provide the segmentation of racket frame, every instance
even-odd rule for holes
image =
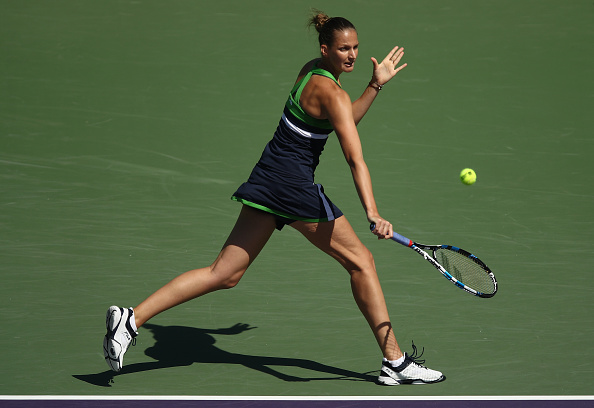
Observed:
[[[478,297],[485,298],[493,297],[496,293],[498,288],[498,283],[493,273],[488,266],[477,257],[469,252],[457,247],[449,245],[427,245],[417,243],[393,231],[392,240],[412,249],[419,254],[430,263],[447,279],[459,288]],[[480,292],[466,285],[462,282],[458,280],[447,271],[435,258],[435,254],[438,249],[443,249],[453,251],[465,256],[480,266],[483,270],[491,279],[494,285],[493,293],[486,293]],[[371,223],[370,230],[375,229],[375,225]],[[426,251],[431,251],[433,256],[429,255]]]

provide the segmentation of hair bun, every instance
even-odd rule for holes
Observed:
[[[326,14],[322,12],[315,10],[313,16],[311,20],[311,24],[315,27],[316,31],[320,32],[325,24],[330,20],[330,17]]]
[[[336,30],[337,31],[345,31],[351,29],[356,30],[353,24],[343,17],[330,17],[325,13],[315,9],[312,9],[311,16],[309,19],[309,27],[314,26],[319,35],[319,41],[320,45],[324,44],[329,45],[333,43]]]

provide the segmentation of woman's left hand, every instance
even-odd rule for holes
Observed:
[[[373,56],[371,59],[374,67],[372,81],[382,86],[395,76],[398,72],[408,65],[405,63],[399,66],[398,65],[404,53],[404,48],[396,46],[392,50],[384,59],[380,64]]]

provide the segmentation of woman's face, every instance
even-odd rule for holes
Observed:
[[[358,55],[358,45],[359,47],[357,32],[351,28],[344,31],[340,30],[334,31],[334,41],[330,46],[326,45],[321,45],[321,50],[324,61],[331,68],[332,72],[336,75],[342,72],[349,72],[353,71],[355,61]]]

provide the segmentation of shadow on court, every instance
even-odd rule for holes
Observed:
[[[117,373],[110,370],[95,374],[73,375],[77,379],[97,386],[110,387],[117,376],[132,374],[138,372],[191,365],[195,363],[224,364],[231,364],[240,365],[275,377],[284,381],[299,382],[327,380],[369,381],[373,383],[377,377],[369,373],[360,373],[335,367],[304,359],[244,355],[225,351],[215,346],[216,340],[212,335],[235,335],[255,328],[245,324],[237,324],[228,328],[212,330],[180,326],[162,326],[146,323],[143,328],[151,331],[155,340],[155,344],[145,350],[145,354],[157,361],[146,362],[124,365],[123,370]],[[285,374],[277,370],[283,367],[295,367],[314,372],[326,374],[318,377],[301,377]]]

